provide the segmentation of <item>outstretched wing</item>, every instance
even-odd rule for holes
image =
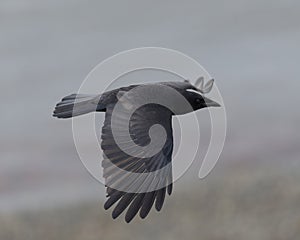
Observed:
[[[114,111],[115,104],[107,105],[104,125],[102,129],[101,143],[101,147],[103,151],[103,158],[102,165],[104,169],[103,173],[106,183],[108,199],[103,207],[107,209],[117,203],[112,213],[113,218],[117,217],[128,207],[125,218],[126,222],[130,222],[139,211],[140,218],[146,218],[155,201],[155,207],[159,212],[163,206],[166,190],[170,196],[172,189],[172,173],[171,160],[173,148],[172,123],[172,112],[166,108],[156,104],[150,104],[142,106],[135,111],[130,118],[129,125],[125,118],[128,111],[128,105],[124,104],[118,111]],[[147,153],[142,149],[136,145],[143,147],[148,145],[151,141],[149,134],[149,130],[154,124],[158,124],[164,128],[166,133],[166,138],[162,149],[152,156],[146,157]],[[125,135],[129,128],[130,137],[132,141],[125,141]],[[112,131],[112,114],[114,114],[114,127],[118,131]]]

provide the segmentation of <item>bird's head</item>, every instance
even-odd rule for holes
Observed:
[[[210,92],[213,86],[214,81],[213,79],[209,80],[205,85],[204,83],[204,78],[200,77],[193,86],[189,81],[186,81],[179,83],[177,81],[175,88],[185,97],[192,107],[193,111],[195,111],[203,108],[212,107],[218,107],[222,106],[218,103],[204,96],[204,94]],[[181,112],[184,114],[192,111],[190,109],[186,111]]]
[[[194,111],[204,108],[209,107],[220,107],[220,104],[202,95],[198,92],[194,90],[186,90],[186,91],[184,94],[184,95],[192,107]]]

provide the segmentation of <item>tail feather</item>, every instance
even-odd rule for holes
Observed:
[[[91,112],[96,111],[98,102],[100,98],[100,96],[99,95],[77,94],[72,94],[65,97],[58,103],[57,104],[53,113],[53,116],[59,118],[70,118],[76,116],[82,115]]]

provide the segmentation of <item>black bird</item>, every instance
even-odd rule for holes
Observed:
[[[105,92],[99,95],[77,94],[72,94],[63,98],[56,106],[54,111],[53,116],[59,118],[69,118],[96,111],[99,112],[105,112],[105,120],[102,129],[101,140],[101,147],[103,151],[103,157],[102,166],[104,169],[103,174],[106,181],[107,193],[108,198],[104,205],[105,210],[109,208],[116,203],[117,204],[112,213],[112,217],[116,218],[128,207],[125,217],[126,222],[130,222],[139,211],[140,218],[146,218],[154,203],[157,211],[160,211],[163,205],[166,192],[170,195],[172,192],[172,169],[171,164],[173,148],[172,121],[172,116],[180,114],[183,114],[207,107],[216,107],[221,105],[203,96],[203,94],[210,91],[213,84],[213,79],[204,85],[203,76],[197,80],[196,85],[192,85],[189,81],[179,82],[165,82],[149,84],[133,85]],[[150,127],[158,124],[164,128],[166,135],[162,146],[157,153],[154,146],[154,153],[147,156],[147,152],[144,147],[149,145],[151,141],[149,134]],[[131,102],[130,91],[142,86],[146,93],[140,94],[137,90],[138,97],[147,101],[148,97],[160,96],[157,103],[150,102],[137,107],[128,120],[129,124],[126,120],[126,115],[136,103],[136,98]],[[170,109],[163,104],[159,104],[160,100],[165,99],[172,103],[173,101],[167,98],[173,95],[166,91],[166,87],[175,91],[189,103],[190,109],[174,100],[174,109]],[[115,114],[115,123],[114,127],[118,130],[113,133],[112,126],[112,115],[117,103],[119,103],[119,109]],[[129,131],[131,141],[125,141],[123,137],[126,130]],[[153,135],[159,135],[162,131],[156,131]],[[140,175],[135,175],[132,173],[143,173]],[[123,150],[128,148],[130,152]],[[157,175],[157,170],[161,170]]]

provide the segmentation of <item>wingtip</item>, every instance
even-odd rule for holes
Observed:
[[[119,214],[114,212],[112,214],[112,218],[115,219],[119,216]]]
[[[110,206],[106,205],[108,204],[106,202],[103,207],[105,209],[103,210],[108,210]]]
[[[126,216],[125,217],[125,221],[126,223],[130,223],[133,219],[133,217],[130,217],[130,218]]]
[[[168,185],[167,189],[168,195],[171,195],[172,193],[173,188],[173,184],[171,183],[172,184]]]
[[[141,219],[145,219],[147,217],[148,213],[149,212],[140,212],[140,217]]]
[[[155,205],[155,209],[159,212],[161,211],[162,207],[162,205]]]

